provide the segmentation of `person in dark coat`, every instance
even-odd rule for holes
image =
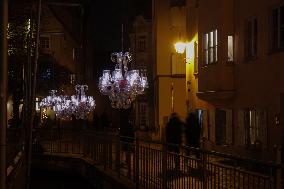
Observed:
[[[191,112],[186,119],[185,128],[186,145],[189,147],[194,148],[200,148],[200,142],[201,132],[201,128],[198,122],[197,115],[196,117],[195,113]],[[195,154],[198,159],[199,159],[199,152],[198,154],[196,150],[195,153]],[[189,151],[191,150],[187,150],[187,155],[189,155]]]
[[[182,128],[183,123],[182,122],[179,118],[176,113],[173,113],[170,118],[166,126],[166,140],[167,146],[168,151],[172,152],[176,154],[175,161],[175,168],[178,169],[179,167],[180,162],[179,158],[180,146],[182,142],[181,138]]]

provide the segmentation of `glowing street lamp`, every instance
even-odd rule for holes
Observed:
[[[174,44],[176,52],[180,54],[183,54],[185,51],[186,55],[185,53],[186,59],[185,57],[186,63],[190,63],[190,60],[194,59],[194,42],[178,42]]]
[[[176,44],[175,42],[175,46],[174,44],[176,52],[180,54],[183,54],[185,50],[186,44],[187,43],[181,42],[177,42]]]

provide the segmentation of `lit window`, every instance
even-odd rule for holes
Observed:
[[[272,12],[272,48],[273,50],[282,49],[284,48],[284,5],[278,7],[273,9]]]
[[[40,111],[40,106],[39,105],[40,101],[39,98],[36,98],[36,109],[35,107],[36,111]]]
[[[247,145],[254,144],[258,143],[256,142],[261,142],[264,144],[265,144],[267,140],[266,136],[267,136],[266,116],[266,112],[265,110],[257,109],[248,109],[244,111],[244,122],[246,134],[245,137],[245,141]]]
[[[233,56],[234,58],[233,45],[234,45],[233,42],[233,36],[228,36],[228,61],[233,61],[234,60]]]
[[[213,30],[208,33],[205,33],[203,37],[203,56],[204,60],[203,60],[205,65],[212,63],[217,62],[218,58],[217,59],[218,50],[217,52],[218,40],[218,35],[217,30]]]
[[[247,59],[254,57],[257,55],[257,21],[254,17],[253,19],[247,20],[246,25],[246,29],[245,46],[245,55]]]
[[[75,82],[75,74],[70,74],[70,84],[74,84]]]

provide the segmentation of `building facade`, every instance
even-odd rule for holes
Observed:
[[[141,74],[147,75],[149,85],[147,89],[145,89],[145,94],[137,96],[136,100],[133,106],[134,113],[134,124],[136,128],[143,132],[144,131],[148,134],[155,130],[153,119],[154,119],[153,112],[153,90],[152,79],[153,75],[152,70],[153,65],[152,62],[152,24],[149,20],[144,18],[142,15],[138,15],[135,19],[133,23],[132,30],[129,37],[130,39],[130,49],[133,56],[133,59],[130,66],[133,69],[139,70]]]
[[[187,113],[186,92],[185,64],[183,58],[176,53],[173,45],[175,41],[181,38],[185,35],[185,27],[186,15],[185,17],[186,10],[185,6],[173,6],[170,1],[158,0],[154,0],[152,5],[153,9],[152,15],[153,25],[153,73],[154,95],[155,124],[158,129],[159,127],[159,138],[163,137],[164,127],[172,113],[176,113],[183,119],[185,118]]]
[[[284,88],[283,84],[284,78],[282,72],[284,65],[280,63],[284,61],[283,45],[284,33],[282,28],[284,8],[282,0],[263,1],[245,1],[223,0],[213,1],[197,0],[173,1],[164,2],[164,14],[172,9],[170,5],[177,6],[179,11],[186,9],[184,13],[186,33],[182,36],[186,46],[186,52],[182,55],[186,60],[186,80],[183,84],[182,90],[187,91],[185,95],[191,111],[196,111],[199,116],[202,128],[202,135],[206,140],[206,146],[212,149],[265,159],[275,159],[277,148],[283,144],[283,111],[283,94]],[[169,35],[163,38],[168,44],[164,45],[164,49],[156,46],[164,55],[171,50],[173,43]],[[158,18],[156,22],[162,24],[164,28],[170,27],[170,23]]]
[[[44,125],[44,121],[47,117],[54,118],[54,112],[49,109],[40,109],[39,104],[42,98],[48,95],[48,90],[54,89],[61,93],[70,95],[76,92],[74,88],[77,82],[81,81],[83,63],[81,59],[82,55],[81,38],[81,33],[77,32],[77,27],[73,31],[71,26],[79,21],[76,17],[72,16],[72,11],[81,8],[79,7],[69,7],[69,4],[60,4],[60,6],[56,4],[51,4],[43,3],[42,8],[40,34],[38,70],[36,109],[41,118],[41,121]],[[60,12],[62,6],[64,6],[65,10]]]

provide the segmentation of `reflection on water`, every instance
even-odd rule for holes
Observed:
[[[78,175],[69,173],[57,172],[53,171],[39,170],[33,169],[31,173],[31,189],[96,189],[90,185],[89,182]]]

